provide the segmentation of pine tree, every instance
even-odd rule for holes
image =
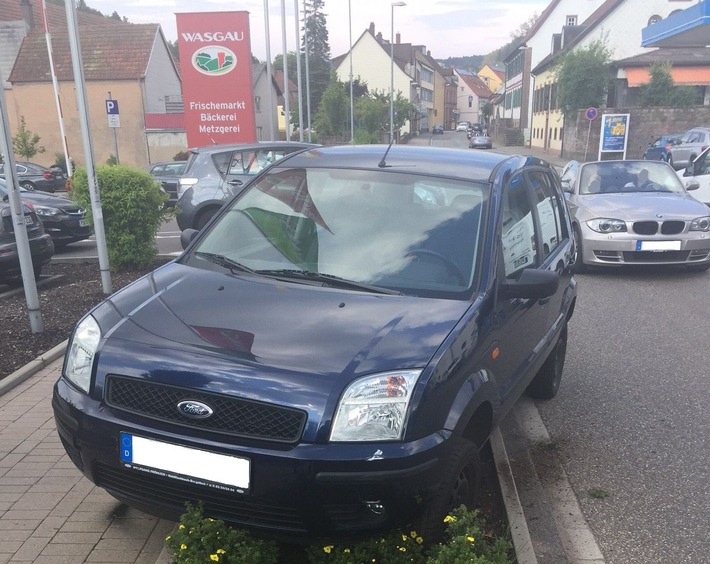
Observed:
[[[308,74],[310,89],[311,109],[313,113],[317,112],[323,94],[330,84],[331,64],[331,57],[328,34],[326,23],[326,16],[323,11],[324,0],[305,0],[304,5],[305,16],[302,31],[307,33],[308,65]],[[305,70],[305,58],[306,52],[305,35],[302,39],[301,51],[303,75],[303,80],[306,81]],[[302,88],[304,97],[306,94],[305,82]]]

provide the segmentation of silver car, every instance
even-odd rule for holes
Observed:
[[[654,265],[685,265],[688,270],[700,272],[710,269],[710,208],[690,196],[686,190],[696,190],[700,185],[696,182],[684,187],[672,168],[665,161],[619,160],[590,162],[582,164],[572,161],[563,169],[561,181],[572,217],[576,248],[575,271],[582,272],[589,266]]]
[[[679,170],[685,169],[692,161],[710,145],[710,128],[704,127],[696,127],[685,132],[682,136],[679,143],[672,148],[672,157],[668,161],[674,169]]]

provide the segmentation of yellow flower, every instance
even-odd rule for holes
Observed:
[[[467,536],[467,541],[470,543],[474,543],[475,540],[473,536]]]
[[[418,544],[422,544],[424,541],[422,537],[420,536],[419,535],[416,539],[416,541]]]
[[[343,552],[347,554],[348,554],[352,551],[348,548],[345,548]]]
[[[402,540],[406,542],[407,540],[407,536],[403,534],[402,535]]]
[[[411,531],[410,534],[411,538],[413,538],[413,539],[417,537],[417,535],[416,531]]]
[[[180,548],[181,552],[182,550],[186,550],[187,549],[187,545],[185,544],[181,544]]]
[[[400,552],[404,552],[402,553],[406,552],[406,548],[404,547],[399,547]]]
[[[218,554],[226,554],[226,551],[222,549],[219,549],[215,552]]]
[[[169,541],[171,538],[171,537],[169,534],[165,539],[165,541]]]
[[[186,528],[185,527],[183,524],[180,524],[178,528],[180,529],[178,530],[182,530]]]
[[[217,562],[219,562],[219,555],[215,554],[211,554],[210,556],[210,560]]]
[[[444,522],[447,523],[452,523],[457,521],[456,517],[449,515],[448,515],[444,518]]]
[[[329,546],[325,546],[323,549],[325,553],[330,554],[333,548],[333,546],[331,545]]]

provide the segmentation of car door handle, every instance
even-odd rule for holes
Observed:
[[[227,181],[227,183],[233,186],[241,186],[243,185],[243,181],[242,180],[235,179]]]

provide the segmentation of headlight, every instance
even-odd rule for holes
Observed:
[[[702,217],[691,220],[690,231],[695,231],[710,232],[710,216],[706,217]]]
[[[43,217],[52,217],[60,215],[63,213],[60,209],[52,207],[39,205],[35,204],[34,208],[38,216]]]
[[[626,223],[622,220],[606,218],[597,218],[592,220],[588,220],[586,223],[592,230],[601,233],[614,233],[627,232]]]
[[[93,362],[101,337],[101,331],[97,322],[90,314],[78,324],[75,330],[67,355],[65,375],[67,379],[87,393],[89,392]]]
[[[344,392],[337,407],[330,438],[331,442],[371,441],[400,440],[404,429],[404,420],[415,385],[421,372],[417,371],[402,371],[378,374],[361,378],[351,383]]]

